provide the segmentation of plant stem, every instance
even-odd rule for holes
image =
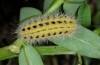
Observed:
[[[47,10],[44,14],[44,16],[47,16],[54,12],[55,10],[59,8],[59,6],[62,6],[60,5],[64,3],[64,0],[55,0],[51,3],[51,7],[50,5],[49,9],[47,9]]]
[[[78,53],[78,57],[79,63],[78,65],[82,65],[82,59],[80,55]]]
[[[77,53],[73,52],[72,52],[68,50],[65,48],[64,48],[57,46],[36,46],[38,47],[34,47],[39,53],[41,55],[57,55],[66,54],[70,54],[75,55]],[[18,53],[11,52],[9,49],[9,46],[5,46],[7,47],[0,48],[0,60],[10,59],[11,58],[19,56],[18,55]],[[19,50],[20,50],[20,49],[19,48]],[[16,50],[15,49],[15,51],[16,51]]]

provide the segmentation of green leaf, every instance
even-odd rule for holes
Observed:
[[[100,28],[98,28],[93,31],[100,36]]]
[[[81,4],[79,9],[78,12],[78,17],[77,18],[78,20],[83,26],[88,27],[91,25],[91,13],[90,6],[87,4]]]
[[[34,48],[39,52],[40,55],[55,55],[68,54],[73,54],[73,55],[77,53],[72,52],[65,48],[58,46],[38,46]]]
[[[75,55],[77,53],[73,52],[72,52],[65,48],[58,46],[38,46],[34,47],[40,55],[57,55],[66,54],[70,54]],[[0,52],[1,50],[0,55],[0,60],[4,60],[9,59],[15,57],[19,56],[17,55],[19,54],[11,52],[8,48],[10,47],[8,46],[6,47],[0,48]],[[22,53],[23,53],[23,52],[22,51]]]
[[[44,14],[44,16],[50,15],[52,13],[56,10],[61,6],[62,3],[63,5],[64,0],[53,0],[53,1],[50,6],[46,11]]]
[[[67,36],[67,39],[61,40],[63,39],[52,39],[53,42],[58,45],[62,47],[66,48],[71,51],[75,52],[81,55],[86,56],[93,58],[100,58],[100,37],[91,31],[81,26],[79,26],[79,28],[75,34],[68,38]]]
[[[7,48],[9,47],[3,47],[5,48],[0,48],[0,60],[3,60],[12,58],[17,56],[17,54],[12,52]]]
[[[39,16],[43,14],[38,10],[38,9],[30,7],[23,7],[22,9],[21,7],[20,14],[20,21],[24,21],[30,18],[33,18],[35,16]]]
[[[2,48],[0,48],[0,60],[3,60],[12,58],[17,56],[23,43],[20,39],[17,39],[12,45],[6,46]]]
[[[63,8],[65,13],[71,16],[75,15],[77,10],[78,9],[80,4],[68,3],[67,1],[65,4],[64,2]]]
[[[50,7],[51,7],[53,2],[55,1],[52,0],[44,0],[44,6],[43,9],[45,13]],[[57,15],[59,13],[59,9],[61,8],[57,8],[54,12],[55,13],[56,11]]]
[[[38,52],[30,45],[25,45],[23,49],[22,47],[20,54],[19,55],[19,65],[43,65],[43,63],[41,58]]]
[[[48,9],[53,1],[54,0],[44,0],[44,7],[43,8],[44,12]]]

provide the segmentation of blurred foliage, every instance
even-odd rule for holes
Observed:
[[[96,3],[96,7],[99,12],[100,10],[100,0],[96,0],[95,3],[96,1],[95,5]]]
[[[97,29],[99,27],[100,29],[100,11],[98,11],[95,16],[93,20],[94,22],[95,20],[94,24]]]
[[[91,13],[90,6],[87,4],[82,3],[79,8],[78,13],[78,17],[77,18],[80,23],[84,26],[86,27],[90,27],[91,23]]]
[[[1,21],[0,24],[1,22],[0,26],[1,24],[0,31],[1,31],[0,38],[0,45],[1,47],[9,45],[9,43],[11,43],[16,39],[13,37],[17,35],[8,35],[10,34],[9,31],[13,30],[14,33],[14,29],[11,28],[15,27],[17,26],[12,26],[8,23],[18,24],[19,19],[19,12],[21,8],[26,6],[29,7],[33,7],[37,10],[34,11],[39,13],[35,13],[37,16],[37,14],[41,15],[41,12],[38,10],[41,10],[44,14],[46,11],[46,15],[48,15],[54,12],[60,12],[58,11],[64,12],[60,10],[63,10],[61,9],[62,5],[61,4],[64,3],[63,8],[65,13],[69,14],[70,15],[76,15],[76,16],[78,15],[78,19],[82,20],[81,21],[80,23],[86,27],[88,27],[93,30],[94,30],[95,33],[99,35],[100,31],[99,26],[100,28],[100,21],[99,23],[100,19],[99,20],[100,16],[100,0],[91,0],[89,1],[89,0],[85,2],[85,3],[88,2],[89,5],[82,6],[81,7],[79,3],[83,3],[84,2],[81,2],[85,0],[67,0],[64,2],[60,0],[57,0],[61,3],[59,4],[55,3],[57,1],[55,1],[52,3],[53,0],[44,0],[44,8],[43,5],[43,0],[19,0],[15,1],[15,0],[14,1],[10,0],[10,1],[1,0],[0,5],[1,10],[0,11],[0,15],[1,13],[0,18]],[[77,58],[76,56],[70,56],[62,55],[64,56],[59,55],[58,57],[57,55],[55,60],[54,57],[53,58],[51,62],[50,60],[49,61],[46,65],[50,65],[50,62],[51,64],[52,65],[54,64],[57,65],[59,64],[60,65],[73,65],[71,64],[76,65],[78,63]],[[83,65],[100,65],[100,61],[99,60],[86,57],[82,56],[83,61]],[[18,65],[18,63],[12,63],[11,61],[7,60],[0,62],[0,65]],[[87,51],[89,50],[84,51],[86,50],[84,49],[86,49],[90,46],[92,45],[86,46],[85,46],[83,50],[84,52],[81,52],[82,49],[76,45],[77,48],[80,48],[78,52],[80,52],[84,54],[84,56],[86,51],[86,54],[87,56],[87,52],[89,54]],[[98,57],[96,56],[100,56],[92,53],[94,52],[97,53],[96,52],[94,49],[94,51],[92,49],[95,47],[92,47],[88,49],[91,49],[91,53],[90,52],[91,56]],[[85,35],[89,36],[90,34],[90,37],[94,40],[94,39],[98,40],[94,37],[96,36],[91,36],[91,34],[89,33]],[[91,15],[89,7],[91,7],[92,15],[92,25],[91,23],[91,19],[90,17]],[[94,44],[97,48],[96,50],[98,50],[98,48],[99,48],[99,44]],[[27,13],[27,11],[30,12],[33,10],[28,11],[29,9],[28,10],[26,9],[24,13],[23,11],[23,14]],[[60,47],[56,48],[61,50],[58,52],[62,53],[63,52]],[[46,63],[49,59],[51,59],[53,57],[48,57],[49,58],[45,60]],[[21,18],[26,18],[30,19],[25,15],[26,16]],[[70,46],[74,49],[72,50],[75,50],[74,47],[72,47],[74,45]],[[34,14],[30,14],[31,16],[29,17],[34,17],[31,15],[35,14],[33,13]],[[49,52],[51,48],[49,47],[48,46]],[[55,8],[51,8],[54,6],[55,6],[57,7]],[[82,30],[87,30],[83,28],[82,28]],[[23,62],[24,62],[24,60],[20,60]],[[22,12],[20,15],[21,16],[22,16]],[[4,48],[3,50],[1,48],[2,52],[4,49],[5,52]],[[3,56],[7,56],[8,54],[7,55],[3,55]],[[60,5],[58,6],[56,6],[57,5],[55,4]],[[46,47],[42,47],[42,49],[44,48]],[[60,9],[59,7],[61,5]],[[50,9],[47,8],[51,7],[50,8]],[[92,40],[88,41],[91,42],[91,41]],[[29,48],[30,50],[32,49],[30,48]],[[58,64],[55,64],[57,62]],[[79,14],[75,14],[76,13],[77,13]],[[79,45],[81,46],[80,43]],[[44,51],[47,52],[48,52],[48,51]],[[88,32],[90,32],[89,30]],[[74,37],[73,39],[75,39]],[[81,37],[80,39],[82,39]],[[92,42],[94,43],[94,41]],[[75,43],[74,41],[73,43]],[[55,52],[57,52],[56,50]],[[13,60],[12,58],[11,60]],[[14,61],[16,61],[15,59]],[[84,35],[83,36],[84,38]],[[12,38],[14,39],[11,39]],[[8,50],[7,51],[8,53]],[[54,63],[53,62],[54,60]]]

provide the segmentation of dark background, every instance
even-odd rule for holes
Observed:
[[[14,32],[18,25],[19,21],[20,9],[23,7],[33,7],[38,9],[42,11],[43,3],[43,1],[41,0],[0,0],[0,47],[2,47],[6,45],[8,45],[14,41],[16,37],[15,38]]]

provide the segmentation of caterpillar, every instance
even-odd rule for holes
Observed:
[[[41,17],[38,19],[33,19],[35,20],[31,19],[31,21],[27,21],[26,24],[24,21],[23,23],[19,25],[18,29],[16,31],[19,38],[25,41],[30,42],[34,42],[32,43],[39,42],[47,40],[50,40],[56,38],[61,38],[66,36],[70,36],[74,34],[76,31],[78,27],[77,20],[73,17],[68,16],[64,14],[59,14],[61,15],[53,15],[42,17]]]

